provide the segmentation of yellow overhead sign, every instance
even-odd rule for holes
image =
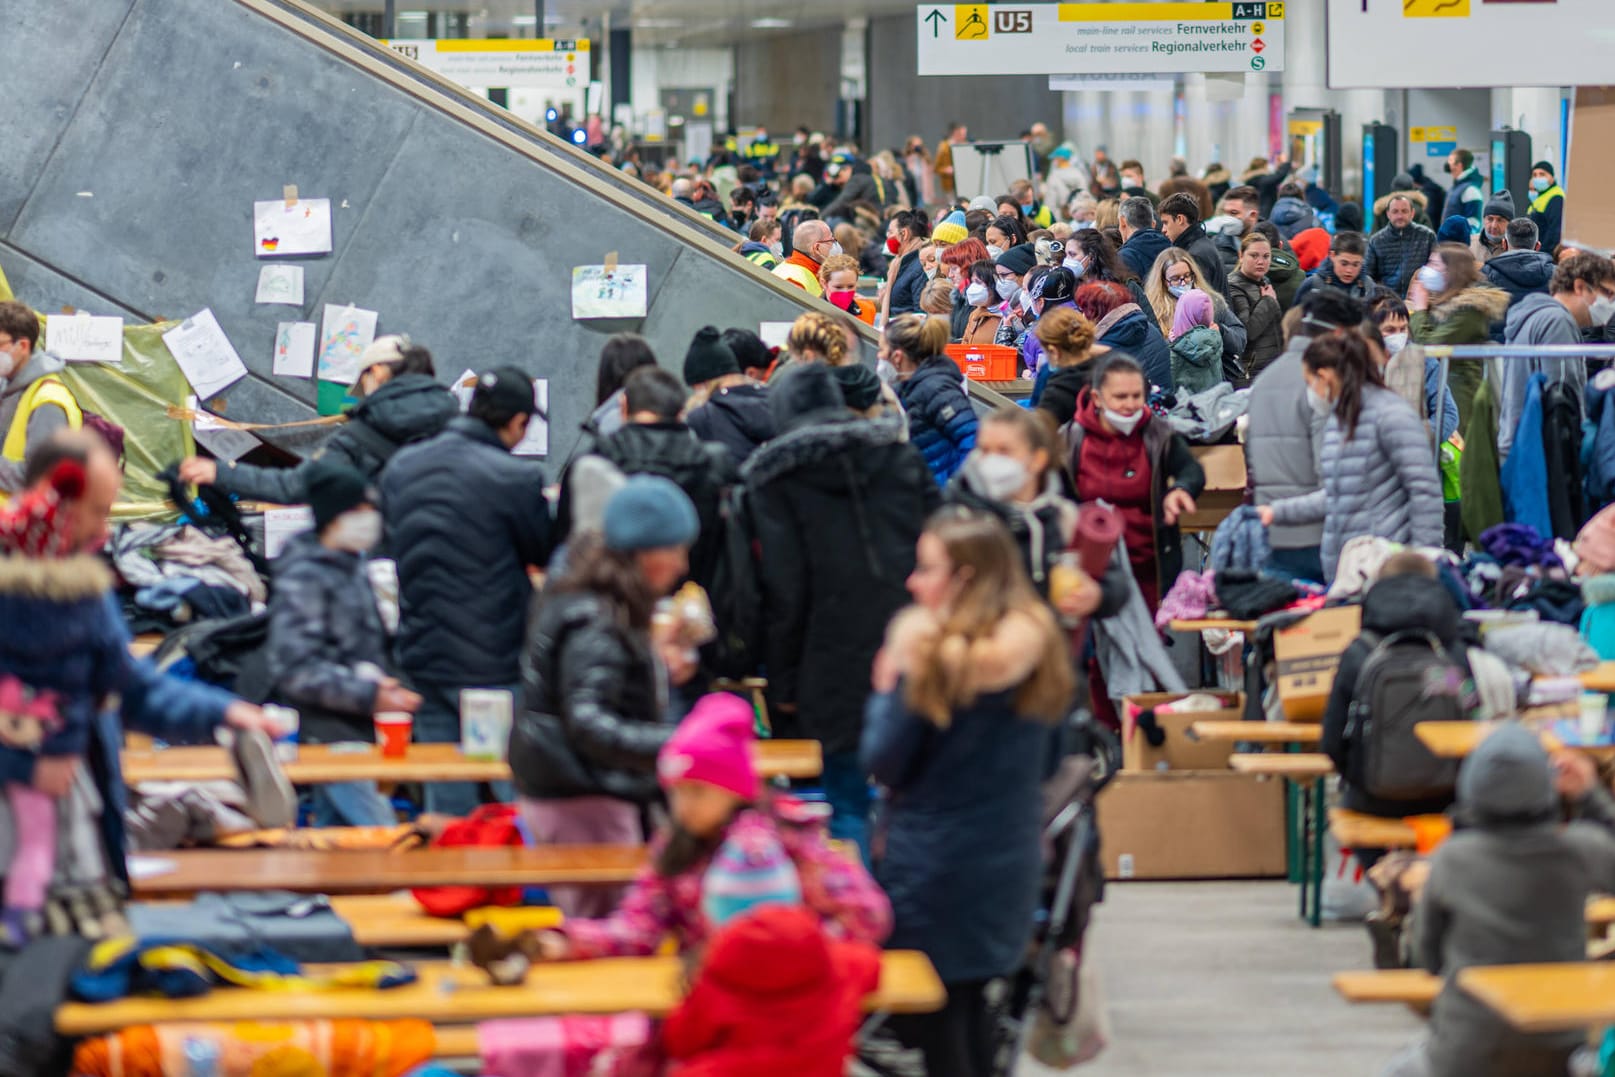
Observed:
[[[1123,22],[1178,21],[1200,22],[1242,19],[1283,19],[1285,3],[1268,2],[1175,2],[1063,3],[1059,4],[1058,21],[1063,22]]]

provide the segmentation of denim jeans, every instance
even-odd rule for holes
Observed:
[[[462,687],[491,687],[509,691],[518,706],[520,697],[520,684],[484,686],[437,685],[430,682],[416,681],[410,685],[423,699],[414,717],[413,740],[417,743],[461,743],[459,699]],[[464,818],[483,802],[476,782],[429,782],[424,785],[424,811]],[[510,781],[490,782],[493,799],[507,804],[513,799],[514,791]]]
[[[381,794],[376,783],[372,781],[353,781],[313,785],[310,796],[314,827],[343,826],[389,826],[398,822],[397,814],[388,798]]]
[[[863,769],[856,751],[826,753],[823,760],[822,783],[826,801],[832,810],[828,831],[832,839],[856,842],[865,865],[869,863],[869,817],[872,800],[868,776]]]

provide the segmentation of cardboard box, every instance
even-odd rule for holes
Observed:
[[[1187,693],[1149,693],[1126,697],[1124,716],[1123,769],[1130,771],[1180,770],[1226,770],[1233,746],[1231,742],[1198,742],[1189,738],[1188,729],[1194,722],[1203,720],[1236,721],[1243,719],[1244,693],[1207,692],[1223,701],[1223,709],[1185,714],[1157,714],[1156,721],[1166,733],[1166,740],[1159,748],[1151,746],[1147,738],[1133,726],[1138,713],[1184,697]]]
[[[1274,634],[1277,691],[1287,720],[1316,722],[1322,720],[1342,653],[1360,633],[1361,608],[1355,604],[1318,610],[1297,624]]]
[[[1121,772],[1097,797],[1097,815],[1104,868],[1107,879],[1183,879],[1276,878],[1287,873],[1283,781],[1224,771]]]
[[[1191,447],[1191,452],[1206,474],[1206,488],[1196,500],[1196,512],[1183,516],[1179,526],[1188,531],[1213,530],[1244,501],[1246,482],[1246,463],[1243,447],[1237,444]]]

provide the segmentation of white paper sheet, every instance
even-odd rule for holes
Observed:
[[[647,308],[647,267],[643,265],[619,265],[609,273],[604,265],[578,266],[573,269],[572,292],[573,315],[574,320],[603,318],[644,318]]]
[[[208,400],[249,373],[210,309],[205,309],[163,335],[163,340],[200,399]]]
[[[764,344],[771,348],[785,348],[789,333],[794,324],[793,322],[782,321],[780,322],[760,322],[758,335]]]
[[[299,199],[288,208],[284,199],[254,202],[254,252],[259,257],[310,255],[328,253],[333,249],[331,207],[329,199]]]
[[[511,450],[514,455],[527,456],[546,456],[548,452],[548,384],[546,379],[535,379],[534,384],[535,401],[542,414],[534,414],[530,419],[527,431],[523,439]]]
[[[208,449],[214,456],[223,461],[233,462],[259,446],[259,440],[252,433],[221,426],[212,415],[200,409],[196,397],[187,397],[187,407],[196,413],[197,417],[193,422],[193,436],[198,443]]]
[[[313,322],[282,322],[278,324],[273,360],[273,373],[278,376],[312,377],[314,372],[314,358],[317,327]]]
[[[467,411],[476,384],[477,376],[475,372],[468,367],[451,387],[451,391],[458,401],[462,412]]]
[[[63,360],[74,361],[114,363],[122,362],[124,320],[117,316],[94,316],[81,312],[70,315],[46,315],[45,346],[50,353]]]
[[[376,336],[377,312],[356,307],[327,304],[324,309],[318,369],[319,379],[350,386],[358,378],[360,357]]]
[[[133,882],[173,873],[178,865],[173,860],[148,856],[132,855],[127,858],[126,863],[129,876]]]
[[[256,304],[279,304],[301,306],[304,301],[304,267],[295,265],[267,264],[261,267],[256,294]]]
[[[289,540],[296,535],[313,530],[314,520],[311,506],[265,509],[263,514],[265,558],[272,561],[279,556]]]

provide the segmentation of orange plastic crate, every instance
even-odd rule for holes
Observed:
[[[976,345],[956,344],[947,347],[946,352],[960,367],[966,376],[974,380],[994,382],[1014,380],[1020,376],[1018,351],[1013,347],[998,345]]]

